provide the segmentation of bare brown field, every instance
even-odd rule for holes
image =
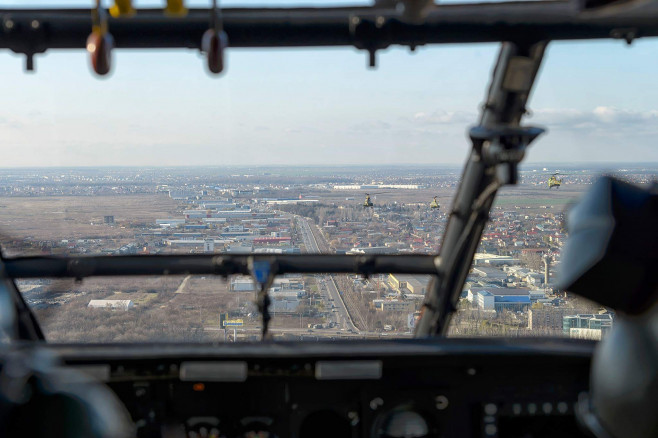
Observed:
[[[528,210],[547,210],[539,207],[548,206],[550,211],[556,213],[562,211],[569,205],[579,199],[590,186],[584,185],[564,185],[557,189],[549,189],[544,185],[537,186],[521,184],[517,186],[506,186],[498,192],[495,205],[504,208],[519,206],[528,207]],[[435,195],[443,212],[449,212],[456,190],[455,188],[407,190],[403,189],[384,189],[370,193],[374,206],[396,202],[400,204],[426,204],[428,207]],[[356,191],[343,190],[315,194],[322,203],[335,203],[341,205],[348,205],[361,206],[365,199],[366,190]],[[345,198],[355,198],[349,200]]]
[[[522,185],[505,187],[498,192],[494,206],[507,209],[518,206],[524,207],[524,211],[530,212],[547,211],[557,213],[565,211],[573,204],[578,201],[581,197],[591,186],[587,185],[565,185],[556,189],[550,189],[546,186],[528,186]]]
[[[415,204],[424,203],[428,205],[432,202],[434,195],[442,206],[447,206],[451,204],[455,191],[453,188],[442,188],[438,189],[427,189],[411,190],[399,189],[363,190],[358,191],[344,190],[336,190],[329,192],[316,193],[308,196],[319,199],[323,204],[334,203],[341,205],[349,205],[360,206],[364,203],[366,193],[370,193],[372,202],[376,205],[397,202],[400,204]],[[345,198],[354,198],[352,201]]]
[[[71,239],[86,238],[97,239],[112,238],[133,238],[134,232],[130,226],[142,223],[154,223],[156,219],[180,215],[180,208],[178,203],[165,195],[110,196],[87,196],[0,198],[0,232],[15,238],[31,237],[37,240]],[[114,215],[116,224],[112,226],[103,224],[104,215]]]
[[[57,342],[114,342],[164,340],[189,340],[197,342],[220,340],[220,334],[203,331],[204,326],[219,327],[219,314],[238,308],[239,304],[253,300],[253,294],[229,292],[226,282],[217,277],[191,277],[184,293],[175,293],[184,276],[164,276],[160,277],[138,277],[92,278],[79,283],[71,281],[55,281],[47,291],[40,294],[40,298],[65,299],[59,306],[34,311],[48,339]],[[136,306],[128,311],[91,308],[86,307],[91,299],[131,299]],[[244,321],[247,326],[257,326],[256,318]]]

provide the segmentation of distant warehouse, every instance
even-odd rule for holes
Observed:
[[[393,274],[389,274],[388,283],[394,288],[398,290],[398,292],[407,294],[409,293],[423,295],[426,293],[431,277],[427,275],[415,275]]]
[[[89,308],[101,308],[112,309],[127,310],[134,307],[134,303],[130,300],[91,300],[88,305]]]

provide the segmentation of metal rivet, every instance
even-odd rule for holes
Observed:
[[[495,415],[497,412],[497,408],[496,404],[492,403],[490,403],[485,405],[484,410],[487,415]]]
[[[441,410],[443,410],[447,408],[449,404],[449,401],[447,397],[443,395],[438,395],[440,396],[436,396],[435,400],[436,404],[436,409]]]
[[[376,409],[384,404],[384,402],[382,398],[378,397],[373,399],[372,399],[369,404],[369,405],[372,410],[376,410]]]
[[[31,24],[32,29],[38,29],[40,26],[40,24],[38,20],[33,20],[32,19]]]
[[[485,432],[486,434],[491,436],[496,434],[497,432],[497,428],[496,426],[492,424],[489,424],[485,426]]]

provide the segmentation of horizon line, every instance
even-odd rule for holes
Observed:
[[[86,165],[56,166],[44,165],[0,167],[0,171],[11,170],[69,169],[184,169],[194,168],[209,169],[218,168],[222,169],[265,168],[300,168],[304,167],[323,168],[346,167],[374,168],[391,167],[395,168],[414,167],[424,167],[428,168],[439,167],[463,168],[464,164],[452,163],[395,163],[383,164],[339,163],[334,164],[301,163],[297,164],[242,164],[204,165],[200,164],[182,165]],[[520,167],[529,166],[562,166],[595,165],[599,166],[614,165],[618,167],[631,165],[645,167],[658,166],[658,161],[653,162],[631,161],[537,161],[520,163]]]

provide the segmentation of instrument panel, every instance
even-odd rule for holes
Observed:
[[[306,344],[278,343],[153,347],[147,349],[94,347],[60,347],[60,354],[68,365],[90,373],[102,380],[116,393],[132,416],[139,437],[281,437],[315,438],[320,437],[507,437],[584,436],[574,418],[574,405],[580,392],[587,390],[593,343],[567,340],[526,340],[515,342],[500,340],[401,340],[377,342],[339,342]]]

